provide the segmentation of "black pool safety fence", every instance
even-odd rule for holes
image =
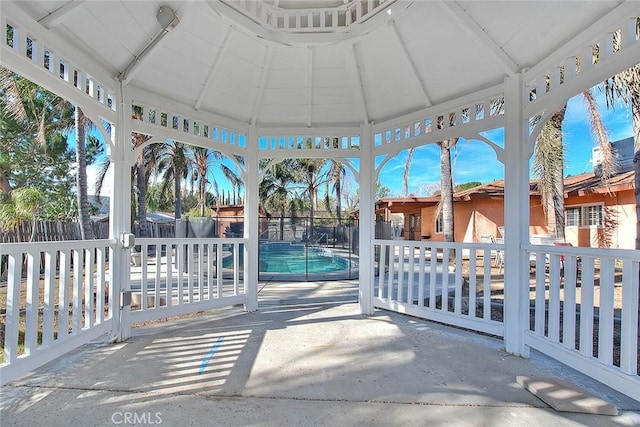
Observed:
[[[352,219],[344,220],[303,217],[259,217],[260,240],[259,245],[259,280],[305,281],[358,279],[358,222]]]

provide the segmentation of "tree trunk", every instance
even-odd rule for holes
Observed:
[[[455,144],[450,140],[440,142],[441,189],[441,207],[443,218],[443,224],[444,242],[454,242],[454,219],[453,196],[453,188],[450,150]]]
[[[135,165],[136,169],[137,202],[138,207],[137,214],[137,219],[139,226],[139,237],[144,238],[148,237],[147,211],[146,196],[146,191],[147,185],[145,176],[144,155],[140,154]]]
[[[175,202],[175,219],[180,219],[182,214],[181,195],[181,172],[177,166],[174,166],[174,176],[175,182],[174,180]]]
[[[415,147],[413,147],[409,149],[409,150],[403,173],[403,194],[405,197],[409,195],[408,183],[410,168],[415,151]]]
[[[199,187],[200,199],[201,203],[200,216],[204,217],[206,212],[206,175],[200,177]]]
[[[280,240],[284,240],[284,221],[285,213],[284,204],[283,206],[280,213]]]
[[[7,171],[4,170],[0,164],[0,192],[3,193],[7,194],[11,192],[12,188],[11,187],[10,180],[9,182]]]
[[[535,172],[539,179],[539,185],[546,222],[548,230],[556,236],[564,239],[565,231],[564,190],[564,159],[562,133],[562,124],[566,109],[566,104],[559,111],[552,115],[548,122],[544,126],[537,140],[534,167]]]
[[[341,179],[339,175],[335,183],[336,205],[336,216],[338,224],[339,225],[341,225],[341,212],[342,208],[341,201]]]
[[[80,107],[75,106],[76,159],[77,167],[76,176],[77,198],[79,219],[81,238],[84,240],[94,239],[89,210],[89,204],[87,194],[87,174],[86,170],[87,166],[86,158],[85,135],[85,117]]]
[[[555,183],[556,187],[552,195],[553,205],[553,211],[555,218],[555,236],[564,240],[565,238],[565,220],[564,197],[564,153],[563,148],[559,150],[559,167],[552,172],[556,174]],[[564,107],[553,115],[550,120],[556,128],[560,131],[561,145],[563,147],[562,138],[562,125],[566,110],[566,103]]]

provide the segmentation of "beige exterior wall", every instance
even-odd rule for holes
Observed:
[[[605,228],[589,227],[566,227],[565,237],[567,242],[571,242],[574,246],[597,247],[605,247],[627,249],[635,249],[636,219],[635,202],[633,190],[625,190],[611,195],[597,194],[570,197],[565,200],[565,208],[596,204],[603,204],[605,208]]]
[[[479,242],[482,235],[492,235],[496,237],[501,237],[497,227],[504,226],[504,205],[502,199],[473,199],[469,201],[454,203],[454,238],[456,242]],[[530,210],[530,234],[544,234],[548,232],[545,223],[544,213],[538,198],[532,198]],[[443,233],[435,233],[435,207],[428,207],[421,210],[422,222],[422,235],[430,235],[432,241],[443,241]]]
[[[599,193],[569,197],[565,199],[565,208],[596,204],[601,204],[607,207],[605,211],[608,216],[605,228],[587,227],[565,227],[565,240],[575,246],[590,247],[606,247],[628,249],[635,249],[636,219],[634,190],[624,190],[610,195]],[[476,198],[466,201],[454,201],[454,237],[456,242],[479,242],[482,235],[490,235],[501,237],[497,227],[504,225],[504,213],[503,200],[499,198]],[[404,238],[408,240],[414,237],[409,232],[409,215],[416,215],[421,217],[420,230],[415,232],[416,241],[429,235],[428,241],[443,241],[443,234],[435,232],[435,206],[419,208],[409,202],[401,207],[394,205],[394,211],[405,215]],[[530,235],[549,234],[539,196],[530,198]]]

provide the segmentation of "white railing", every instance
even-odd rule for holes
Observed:
[[[130,316],[132,323],[237,304],[246,304],[246,285],[243,268],[244,251],[247,240],[240,238],[176,238],[174,239],[137,239],[136,243],[140,250],[131,253],[130,288],[132,297]]]
[[[413,144],[417,142],[433,141],[433,142],[460,136],[473,137],[479,132],[504,126],[504,94],[490,91],[483,91],[465,99],[457,100],[461,104],[432,107],[420,112],[405,116],[402,123],[394,120],[374,125],[373,136],[374,154],[386,153],[392,147],[406,148],[406,144]]]
[[[306,155],[311,152],[316,152],[321,155],[328,156],[329,151],[360,150],[360,137],[353,135],[351,136],[261,136],[258,140],[258,149],[262,151],[269,150],[277,150],[306,151],[300,155]]]
[[[110,331],[112,326],[110,320],[114,317],[113,290],[108,281],[110,263],[116,243],[109,240],[73,241],[0,244],[0,271],[7,277],[4,341],[4,360],[0,368],[3,384],[28,371],[47,362],[84,343]]]
[[[78,66],[69,58],[62,55],[54,49],[55,43],[50,43],[49,36],[42,28],[27,28],[26,24],[22,26],[5,17],[0,17],[0,29],[2,33],[2,46],[14,52],[20,57],[29,61],[39,68],[58,78],[72,88],[85,95],[97,104],[109,111],[114,112],[117,106],[116,97],[116,92],[112,86],[113,81],[101,81]]]
[[[528,96],[525,97],[525,108],[532,116],[542,110],[540,104],[544,104],[546,98],[578,82],[578,87],[569,89],[569,95],[563,93],[561,97],[563,101],[573,94],[578,93],[574,90],[586,87],[584,81],[580,81],[581,75],[589,74],[593,70],[602,69],[606,76],[597,76],[591,85],[597,84],[608,77],[622,71],[616,68],[610,70],[611,65],[616,66],[617,61],[627,62],[631,66],[637,64],[638,35],[637,28],[637,19],[638,14],[637,5],[630,4],[625,6],[630,9],[628,18],[621,25],[617,17],[614,23],[610,24],[611,18],[604,19],[592,28],[601,30],[598,36],[594,36],[593,43],[577,46],[571,42],[557,52],[564,53],[563,57],[554,63],[552,58],[539,64],[526,73]]]
[[[356,0],[337,7],[300,9],[284,9],[262,1],[251,0],[239,1],[228,1],[223,2],[244,14],[248,15],[273,29],[288,32],[323,32],[347,29],[350,25],[363,22],[392,4],[396,0]]]
[[[527,327],[523,332],[525,344],[566,364],[635,399],[640,400],[639,352],[638,323],[640,268],[640,251],[585,248],[547,245],[525,245],[523,255],[531,261],[527,284],[530,311],[520,313]],[[503,308],[510,303],[505,294],[504,271],[502,267],[504,244],[453,243],[383,240],[375,240],[373,245],[375,261],[372,267],[374,306],[504,337]]]
[[[504,280],[492,273],[492,267],[500,267],[495,264],[498,252],[503,250],[503,245],[464,243],[459,244],[451,243],[386,240],[376,240],[374,244],[375,262],[373,268],[374,286],[373,293],[375,306],[500,336],[503,336],[502,309],[503,304],[498,298],[504,298]],[[450,250],[456,251],[451,259]]]
[[[160,134],[164,131],[170,131],[175,134],[174,139],[191,137],[188,141],[192,141],[195,137],[219,144],[232,146],[242,149],[246,149],[247,145],[246,134],[231,127],[215,123],[210,119],[204,119],[183,114],[164,108],[147,104],[140,101],[136,101],[131,105],[134,112],[134,130],[140,128],[139,131],[150,131],[154,134]],[[143,128],[140,124],[144,124]]]
[[[528,245],[525,252],[529,253],[532,275],[530,328],[525,334],[526,344],[559,360],[640,401],[640,377],[638,373],[638,325],[640,266],[640,251],[603,249],[542,245]]]

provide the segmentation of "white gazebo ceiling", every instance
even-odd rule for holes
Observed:
[[[20,7],[54,33],[66,39],[96,61],[116,79],[129,65],[128,84],[193,107],[203,113],[208,112],[260,126],[351,126],[366,122],[379,122],[454,99],[458,96],[502,83],[505,77],[535,65],[623,2],[617,1],[398,1],[386,0],[364,1],[358,6],[354,0],[162,1],[47,1],[19,1]],[[170,7],[176,14],[180,22],[145,55],[139,55],[162,29],[156,17],[160,7]]]

